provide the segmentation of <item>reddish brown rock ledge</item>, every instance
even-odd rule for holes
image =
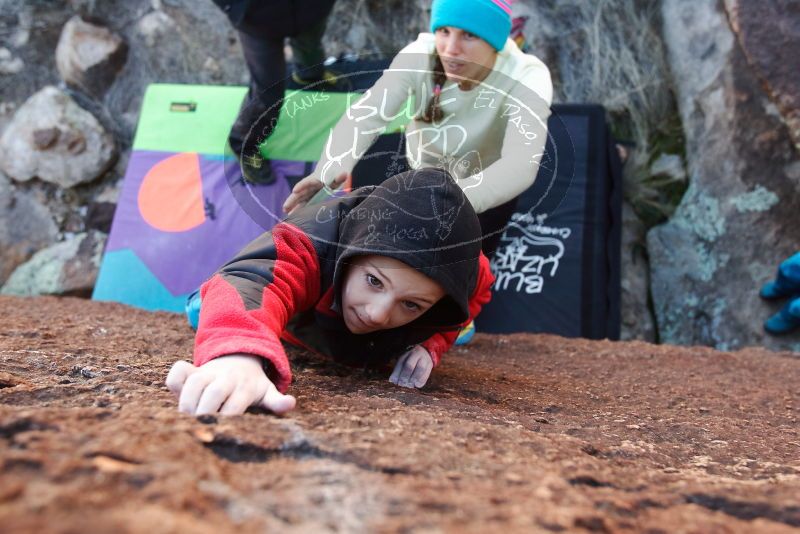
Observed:
[[[0,521],[3,532],[384,532],[790,532],[800,526],[800,441],[796,411],[800,405],[800,361],[787,354],[748,349],[732,354],[707,349],[562,339],[554,336],[477,336],[472,345],[449,353],[424,390],[411,391],[392,386],[383,374],[344,367],[292,352],[299,409],[283,419],[262,412],[227,418],[182,416],[162,382],[173,360],[190,356],[193,335],[179,316],[75,299],[2,297],[0,303]]]

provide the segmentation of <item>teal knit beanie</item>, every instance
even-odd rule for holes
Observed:
[[[473,34],[483,39],[498,51],[503,49],[511,29],[511,4],[513,0],[434,0],[431,9],[431,33],[443,26],[452,26]]]

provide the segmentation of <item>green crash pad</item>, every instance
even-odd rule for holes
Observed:
[[[147,89],[132,149],[171,152],[195,152],[208,155],[225,155],[228,131],[236,116],[247,89],[239,86],[207,86],[168,84],[151,84]],[[265,157],[276,160],[317,161],[330,131],[348,107],[359,97],[359,93],[309,92],[292,90],[287,92],[275,131],[261,151]],[[404,125],[403,114],[390,124],[386,133],[400,131]],[[205,102],[213,102],[213,109],[201,109]],[[166,116],[162,111],[169,109],[173,112]]]

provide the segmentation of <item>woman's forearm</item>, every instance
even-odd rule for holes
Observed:
[[[400,116],[405,120],[411,118],[413,111],[409,99],[414,93],[414,78],[417,73],[407,67],[416,59],[403,53],[397,55],[392,63],[379,80],[349,107],[330,132],[313,175],[328,185],[336,177],[344,173],[349,173],[374,142],[378,136],[385,132],[390,123]]]

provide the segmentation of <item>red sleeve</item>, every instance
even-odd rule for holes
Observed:
[[[491,272],[488,259],[482,252],[479,259],[479,268],[477,282],[469,301],[469,319],[460,326],[465,326],[479,314],[482,307],[491,300],[491,287],[495,280],[494,276]],[[437,333],[421,344],[431,355],[435,368],[439,363],[442,355],[449,350],[457,338],[460,331],[456,330]]]
[[[317,254],[310,239],[299,229],[286,223],[279,223],[274,229],[258,238],[201,287],[202,304],[194,351],[194,364],[198,366],[220,356],[239,353],[261,356],[271,364],[268,375],[279,391],[285,392],[291,382],[291,372],[288,360],[279,339],[288,321],[295,313],[312,307],[320,297],[320,274]]]

